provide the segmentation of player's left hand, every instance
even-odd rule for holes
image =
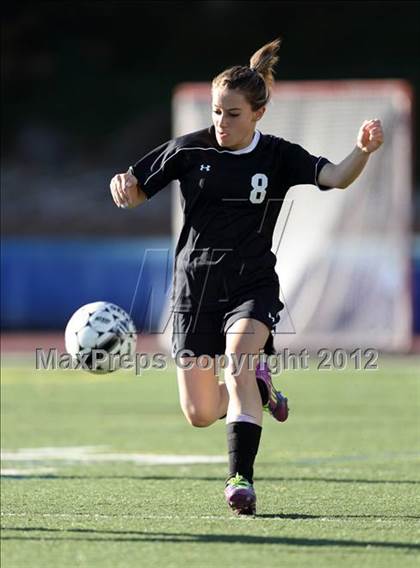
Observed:
[[[357,146],[365,153],[369,154],[375,151],[382,145],[384,137],[381,122],[379,119],[374,119],[370,120],[365,120],[360,128],[357,139]]]

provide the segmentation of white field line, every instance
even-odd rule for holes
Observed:
[[[51,461],[59,461],[79,463],[125,462],[144,465],[179,465],[202,464],[226,463],[227,459],[226,456],[208,455],[170,455],[148,454],[126,453],[104,453],[102,447],[45,447],[43,448],[24,448],[12,451],[5,450],[1,454],[1,460],[11,462],[28,462],[32,463],[36,462],[43,463]],[[98,452],[99,448],[102,452]]]
[[[225,464],[227,460],[226,456],[214,455],[181,455],[126,453],[106,452],[106,446],[83,446],[79,447],[55,447],[23,448],[15,450],[4,450],[1,454],[1,462],[8,462],[26,464],[30,466],[38,464],[45,467],[53,462],[90,464],[97,463],[115,463],[122,462],[140,465],[183,465],[206,464]],[[307,467],[312,465],[366,461],[374,461],[378,459],[389,459],[406,461],[412,459],[417,460],[420,456],[419,452],[381,453],[374,455],[356,455],[308,457],[303,459],[287,460],[288,464]]]
[[[38,475],[48,475],[56,473],[56,469],[50,468],[36,467],[34,468],[26,468],[22,469],[8,468],[0,468],[0,476],[8,476],[12,477]]]

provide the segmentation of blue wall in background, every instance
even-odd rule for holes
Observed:
[[[413,329],[415,334],[420,334],[420,236],[417,236],[414,240],[413,248],[412,261],[412,285],[413,307]]]
[[[3,329],[63,329],[73,312],[82,305],[94,301],[103,300],[115,303],[129,311],[132,305],[132,315],[139,330],[158,331],[161,311],[170,292],[173,253],[171,239],[105,239],[97,240],[89,238],[85,240],[17,239],[6,239],[2,241],[1,277],[1,322]]]
[[[173,248],[171,238],[115,239],[90,239],[62,239],[53,241],[49,239],[3,239],[2,244],[1,275],[1,324],[3,329],[17,330],[22,329],[63,329],[73,312],[83,304],[99,300],[111,301],[131,312],[139,331],[156,332],[160,330],[160,314],[171,290]],[[412,277],[414,328],[415,333],[420,333],[420,237],[416,237],[413,248]]]

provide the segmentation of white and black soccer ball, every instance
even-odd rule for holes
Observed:
[[[71,317],[65,329],[65,348],[75,361],[80,363],[80,368],[96,373],[105,373],[114,371],[120,368],[122,361],[128,366],[130,360],[134,359],[136,347],[136,329],[133,321],[127,312],[117,305],[103,301],[99,301],[81,306]]]

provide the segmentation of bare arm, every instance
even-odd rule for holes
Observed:
[[[383,132],[381,122],[376,120],[364,121],[359,131],[356,146],[350,154],[342,161],[338,164],[326,164],[322,169],[318,177],[318,184],[343,189],[349,186],[360,174],[364,168],[368,160],[370,154],[378,149],[383,144]]]
[[[133,208],[143,203],[147,200],[147,196],[141,188],[136,177],[132,173],[129,168],[129,171],[125,173],[115,175],[112,179],[110,183],[111,194],[116,205],[122,208]]]

